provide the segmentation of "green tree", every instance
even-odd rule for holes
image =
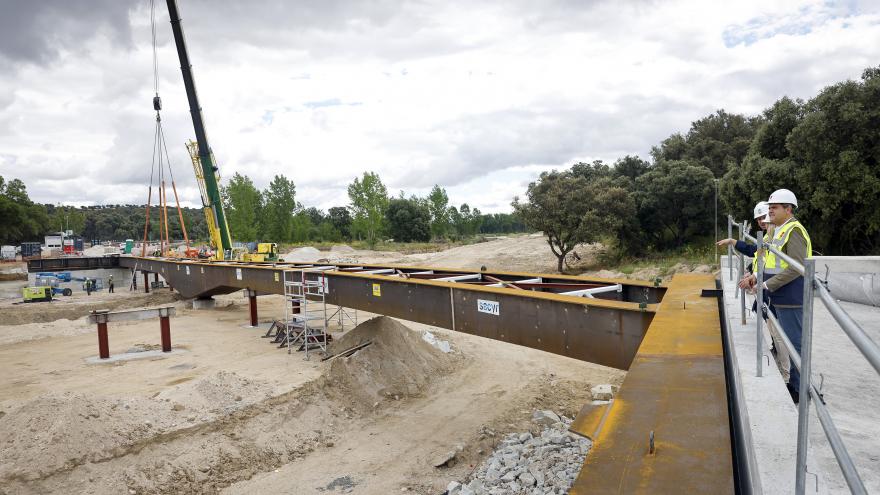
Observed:
[[[712,172],[708,168],[685,161],[670,161],[661,163],[648,172],[637,178],[635,182],[635,199],[637,207],[637,215],[640,227],[655,249],[662,249],[673,247],[681,247],[692,239],[712,231],[713,219],[714,184]]]
[[[432,236],[437,239],[441,239],[445,237],[450,225],[450,220],[448,212],[448,197],[445,189],[435,184],[427,197],[427,201],[431,219],[430,227]]]
[[[261,231],[259,222],[262,217],[262,196],[249,177],[235,173],[223,190],[223,196],[225,200],[225,208],[228,226],[234,239],[244,242],[259,240]]]
[[[603,204],[604,198],[599,197],[602,191],[580,173],[551,171],[542,173],[538,180],[529,184],[527,191],[527,201],[521,203],[517,197],[512,204],[515,211],[529,227],[543,231],[551,250],[558,260],[557,270],[562,273],[565,256],[581,243],[595,242],[603,235],[613,230],[614,226],[608,222],[616,216],[607,209],[613,205]]]
[[[44,206],[33,203],[27,193],[25,184],[20,179],[13,179],[8,182],[0,175],[0,241],[4,244],[10,243],[17,244],[24,241],[37,239],[51,228],[47,212]]]
[[[352,219],[349,210],[344,207],[331,207],[328,211],[328,218],[335,230],[339,232],[340,236],[345,239],[351,239],[351,231]]]
[[[263,194],[265,205],[263,210],[264,214],[265,235],[268,240],[279,242],[288,242],[292,240],[293,218],[297,205],[295,197],[295,186],[293,182],[282,175],[276,175]]]
[[[374,248],[384,230],[385,213],[388,203],[388,197],[387,190],[377,174],[366,171],[361,179],[356,178],[348,187],[348,193],[351,203],[351,208],[354,214],[353,226],[355,231],[363,234],[369,246]]]
[[[386,212],[386,217],[389,233],[396,242],[425,242],[430,240],[431,234],[431,216],[428,207],[413,199],[405,199],[395,198],[390,200]]]
[[[292,232],[293,242],[306,242],[312,239],[313,234],[315,227],[311,220],[310,216],[300,209],[294,216],[292,226]]]

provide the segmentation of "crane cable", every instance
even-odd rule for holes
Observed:
[[[161,100],[159,96],[159,84],[157,30],[155,16],[155,0],[150,0],[150,15],[152,46],[154,93],[153,104],[156,115],[156,129],[154,135],[153,153],[146,211],[144,239],[142,255],[146,256],[146,248],[148,237],[150,218],[149,214],[154,176],[156,176],[159,199],[159,213],[160,221],[159,230],[160,246],[159,251],[160,255],[164,255],[166,242],[170,246],[167,206],[167,193],[165,187],[165,167],[167,166],[175,199],[181,229],[184,237],[186,253],[190,253],[190,244],[177,192],[161,119]]]

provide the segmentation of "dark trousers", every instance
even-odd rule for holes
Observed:
[[[793,308],[786,308],[776,307],[778,318],[783,330],[799,355],[801,354],[802,322],[803,308],[799,307]],[[795,391],[800,391],[800,375],[793,361],[791,361],[790,368],[790,378],[789,383]]]
[[[111,282],[109,285],[109,293],[113,293],[114,291],[114,286]]]

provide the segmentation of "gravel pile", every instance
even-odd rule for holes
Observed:
[[[500,495],[504,494],[557,495],[566,494],[574,481],[592,444],[590,440],[568,432],[572,420],[549,411],[534,411],[533,420],[541,430],[540,435],[535,436],[530,432],[508,434],[488,459],[484,461],[465,484],[455,481],[450,482],[447,488],[447,495]]]

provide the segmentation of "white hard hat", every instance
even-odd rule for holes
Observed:
[[[755,205],[753,218],[758,219],[761,217],[765,217],[769,212],[769,204],[765,201],[761,201]]]
[[[794,206],[798,206],[797,199],[794,193],[787,189],[779,189],[772,193],[766,203],[773,204],[791,204]]]

